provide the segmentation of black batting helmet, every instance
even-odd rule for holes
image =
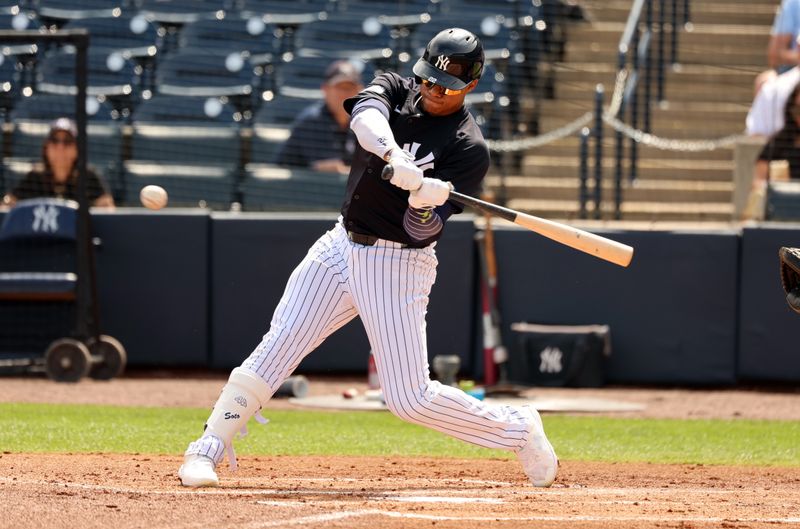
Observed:
[[[442,31],[432,38],[426,47],[423,55],[416,63],[413,68],[414,75],[452,90],[460,90],[464,88],[472,81],[480,78],[483,72],[484,60],[483,46],[476,35],[466,30],[458,28],[452,28]]]

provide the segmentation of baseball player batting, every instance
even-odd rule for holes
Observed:
[[[226,452],[234,469],[233,437],[255,416],[303,359],[336,330],[360,315],[370,342],[387,407],[395,416],[477,445],[514,451],[534,486],[549,487],[556,477],[558,462],[536,409],[528,407],[493,406],[429,378],[425,314],[437,267],[435,246],[449,217],[462,211],[461,205],[447,199],[454,185],[465,192],[477,193],[490,164],[488,148],[475,121],[464,106],[465,96],[476,87],[484,67],[484,52],[478,37],[464,29],[452,28],[437,34],[428,44],[421,59],[413,66],[414,77],[403,78],[393,73],[380,74],[364,90],[343,104],[351,116],[351,127],[358,140],[340,218],[332,229],[320,237],[291,275],[266,335],[244,363],[232,372],[207,421],[203,435],[188,446],[179,474],[183,486],[218,486],[216,468]],[[394,168],[392,180],[383,180],[380,175],[386,163]]]

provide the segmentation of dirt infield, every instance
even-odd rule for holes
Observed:
[[[279,527],[331,528],[511,528],[629,528],[652,527],[701,528],[790,527],[799,525],[800,474],[799,470],[632,464],[565,463],[554,488],[539,491],[528,486],[514,460],[456,460],[401,458],[242,457],[240,469],[234,476],[223,469],[224,488],[191,490],[180,488],[175,473],[179,457],[100,455],[45,455],[3,454],[0,460],[0,486],[3,509],[1,527],[28,528],[76,527],[109,529],[148,528],[184,529],[214,527],[256,528]]]
[[[248,529],[275,527],[418,528],[633,528],[647,527],[712,528],[800,527],[800,468],[727,467],[695,465],[613,464],[564,461],[554,488],[539,491],[529,486],[516,460],[465,460],[421,458],[325,457],[240,457],[240,471],[232,473],[225,467],[220,471],[224,486],[218,489],[190,490],[180,487],[175,473],[181,461],[180,455],[46,454],[0,453],[0,528],[42,528],[61,527],[117,529],[230,527]],[[0,378],[0,402],[51,402],[122,405],[210,407],[224,382],[224,375],[176,379],[133,376],[106,383],[87,381],[72,385],[55,384],[43,379]],[[645,410],[619,416],[667,417],[800,419],[800,392],[796,390],[771,391],[735,390],[710,391],[692,390],[606,388],[598,390],[536,389],[531,394],[547,396],[592,396],[646,404]],[[352,386],[363,390],[362,380],[311,379],[311,394],[335,393]],[[285,400],[272,400],[268,408],[291,408]]]

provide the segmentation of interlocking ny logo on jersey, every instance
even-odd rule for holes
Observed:
[[[404,144],[402,148],[406,151],[410,153],[415,159],[415,164],[423,171],[434,168],[434,157],[433,153],[430,153],[424,157],[420,159],[416,160],[417,152],[421,146],[419,143],[414,142],[409,145],[408,143]]]
[[[441,55],[437,57],[437,61],[435,66],[440,69],[442,70],[446,70],[449,65],[450,61],[448,57]]]
[[[558,347],[546,347],[540,354],[540,362],[539,371],[542,373],[559,373],[563,370],[562,361],[563,353]]]

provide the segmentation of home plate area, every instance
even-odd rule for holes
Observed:
[[[530,528],[749,527],[800,527],[797,509],[798,469],[669,465],[564,462],[556,484],[550,489],[531,488],[514,459],[467,460],[438,458],[368,457],[242,456],[237,473],[220,467],[223,487],[212,489],[181,488],[175,475],[180,457],[108,454],[4,454],[0,457],[0,485],[4,506],[4,527],[69,527],[126,529],[136,527],[182,529],[211,527],[262,528],[272,527],[418,528]]]

